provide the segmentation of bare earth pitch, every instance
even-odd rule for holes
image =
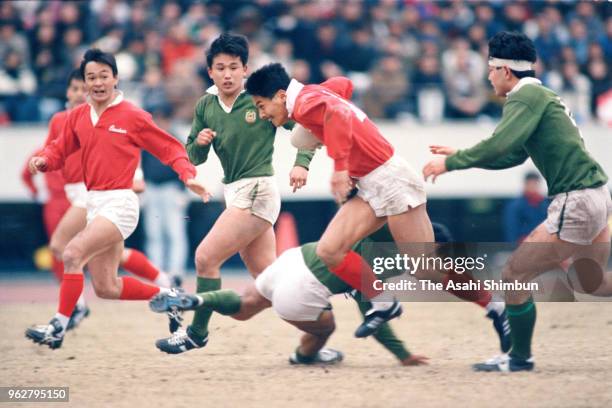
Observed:
[[[92,301],[92,315],[75,331],[68,334],[69,339],[64,348],[54,351],[34,345],[23,337],[24,328],[41,315],[53,313],[55,306],[52,302],[4,302],[0,307],[0,326],[3,334],[0,338],[0,386],[70,386],[70,404],[60,405],[90,407],[154,405],[159,406],[263,406],[417,407],[460,406],[481,407],[502,406],[599,407],[612,406],[612,388],[608,385],[612,368],[612,303],[539,303],[534,345],[538,358],[535,372],[511,376],[472,372],[469,365],[497,353],[497,342],[487,320],[469,303],[406,303],[404,317],[391,323],[411,351],[431,357],[430,365],[425,367],[402,367],[373,340],[359,340],[352,337],[352,329],[359,323],[360,315],[353,301],[337,295],[334,299],[337,327],[329,345],[345,352],[345,361],[336,367],[291,367],[286,360],[297,344],[298,332],[268,310],[249,322],[238,322],[223,316],[213,316],[210,343],[205,349],[177,356],[164,355],[155,349],[154,340],[166,334],[166,317],[151,313],[145,303]]]

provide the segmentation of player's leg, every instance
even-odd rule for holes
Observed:
[[[220,267],[229,257],[243,249],[254,239],[270,227],[270,223],[252,214],[249,209],[241,209],[230,205],[220,216],[196,250],[195,258],[197,277],[196,293],[201,293],[221,289]],[[194,314],[191,330],[203,339],[208,335],[208,325],[212,312],[208,309],[199,309]]]
[[[60,347],[72,313],[83,288],[83,266],[92,258],[119,243],[123,242],[123,237],[116,226],[107,218],[98,216],[89,223],[84,230],[78,233],[67,245],[63,255],[63,259],[65,270],[64,277],[60,286],[58,312],[48,325],[36,326],[26,331],[26,336],[35,342],[48,345],[52,348]]]
[[[159,313],[173,310],[196,310],[205,309],[229,316],[237,320],[247,320],[272,305],[258,290],[252,281],[241,296],[232,290],[217,290],[196,294],[172,293],[156,295],[150,302],[150,308],[154,311]],[[155,344],[158,349],[169,354],[178,354],[192,349],[204,347],[208,341],[208,336],[203,338],[192,331],[191,326],[185,331],[178,331],[169,337],[157,340]]]
[[[612,271],[607,271],[607,267],[610,255],[610,244],[611,240],[609,227],[607,225],[596,237],[591,245],[580,246],[572,258],[569,270],[569,279],[571,287],[578,292],[598,296],[608,297],[612,295]]]
[[[362,292],[367,297],[371,299],[380,294],[380,291],[376,291],[373,286],[376,277],[363,258],[350,249],[356,242],[380,228],[385,223],[386,219],[377,217],[369,204],[359,197],[354,197],[342,205],[326,229],[317,245],[317,254],[333,273],[354,289]]]
[[[84,229],[87,223],[86,216],[87,213],[85,208],[71,206],[65,213],[51,237],[50,244],[50,248],[56,257],[57,256],[60,260],[67,245],[78,233]]]
[[[503,282],[512,282],[527,283],[539,275],[555,268],[564,260],[571,256],[579,247],[575,244],[561,240],[554,234],[548,233],[544,222],[532,232],[512,255],[504,267],[502,274]],[[475,364],[474,369],[478,371],[527,371],[533,369],[534,364],[531,358],[531,343],[536,320],[536,308],[530,291],[509,290],[505,292],[507,314],[511,330],[512,348],[509,357],[501,360],[492,360],[482,364]]]
[[[270,224],[268,229],[267,229],[252,241],[243,249],[240,251],[240,255],[247,268],[251,275],[255,278],[267,267],[273,263],[276,258],[276,240],[274,230]]]
[[[130,248],[124,248],[121,255],[120,262],[120,266],[127,271],[137,276],[145,279],[153,283],[158,286],[169,288],[171,285],[170,277],[164,272],[157,268],[147,257],[143,252]]]
[[[307,365],[314,364],[323,364],[328,365],[340,362],[343,358],[343,354],[339,351],[324,347],[330,337],[335,330],[335,321],[334,316],[331,310],[323,310],[316,321],[296,321],[286,320],[286,321],[304,332],[300,340],[300,344],[289,358],[290,364],[303,364]]]

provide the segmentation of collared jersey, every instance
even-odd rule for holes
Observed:
[[[47,160],[47,170],[59,169],[66,157],[81,148],[81,163],[87,190],[101,190],[128,189],[132,187],[135,172],[139,162],[141,149],[148,151],[165,164],[171,166],[183,182],[196,176],[196,170],[189,161],[185,150],[181,143],[160,128],[154,123],[150,114],[128,102],[123,100],[118,103],[109,105],[98,119],[90,104],[83,104],[70,111],[60,137],[46,147],[41,155]]]
[[[363,177],[390,159],[394,152],[392,145],[386,140],[366,114],[349,101],[352,94],[352,84],[349,79],[342,77],[334,77],[319,85],[308,85],[304,86],[293,80],[287,92],[287,107],[292,119],[309,130],[326,146],[328,155],[334,160],[334,167],[335,171],[348,170],[351,177]],[[293,89],[298,91],[295,96]]]

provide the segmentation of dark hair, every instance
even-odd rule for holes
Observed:
[[[67,81],[66,85],[68,88],[73,80],[83,81],[84,79],[81,73],[81,70],[77,68],[72,70],[67,79]]]
[[[81,62],[80,67],[81,76],[84,78],[85,76],[85,68],[88,63],[93,61],[101,64],[108,65],[111,69],[114,77],[117,77],[118,71],[116,61],[114,56],[110,53],[103,52],[99,49],[94,48],[86,51],[86,52]]]
[[[252,74],[247,80],[245,87],[248,93],[253,96],[259,96],[267,98],[272,98],[280,89],[285,90],[288,88],[290,81],[288,74],[280,63],[273,63],[265,66],[252,73]]]
[[[502,31],[493,36],[489,41],[488,45],[489,49],[489,57],[516,60],[525,60],[533,63],[537,60],[536,50],[533,42],[525,34],[517,32]],[[531,77],[535,77],[535,70],[523,71],[518,71],[510,70],[516,78]]]
[[[216,39],[212,43],[206,55],[208,68],[212,67],[214,57],[220,54],[226,54],[239,57],[243,65],[247,65],[249,54],[248,42],[245,36],[228,33],[223,33]]]

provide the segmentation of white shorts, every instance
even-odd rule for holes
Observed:
[[[416,171],[401,156],[395,155],[386,162],[363,177],[359,178],[357,185],[359,190],[357,195],[371,206],[377,217],[391,216],[403,213],[426,202],[426,195],[423,181]]]
[[[64,189],[67,197],[69,201],[72,206],[84,209],[88,208],[87,207],[87,190],[84,182],[80,182],[76,183],[71,183],[65,184]]]
[[[545,223],[545,227],[550,234],[557,234],[560,239],[564,241],[581,245],[590,245],[594,239],[607,225],[609,216],[612,212],[612,202],[607,185],[599,186],[601,187],[572,191],[555,195],[549,206]]]
[[[287,250],[258,276],[255,281],[256,288],[260,294],[271,302],[274,310],[281,318],[291,321],[317,321],[322,311],[330,308],[329,298],[333,293],[315,277],[305,264],[300,247]]]
[[[267,221],[273,226],[279,216],[281,204],[280,195],[276,181],[272,175],[267,177],[257,177],[240,179],[224,186],[224,195],[226,207],[233,206],[242,209],[249,209],[252,214]]]
[[[87,202],[87,224],[91,223],[98,215],[106,218],[112,222],[119,230],[124,240],[128,238],[133,233],[137,226],[139,218],[139,201],[137,195],[130,189],[123,189],[119,190],[95,191],[88,191]]]

